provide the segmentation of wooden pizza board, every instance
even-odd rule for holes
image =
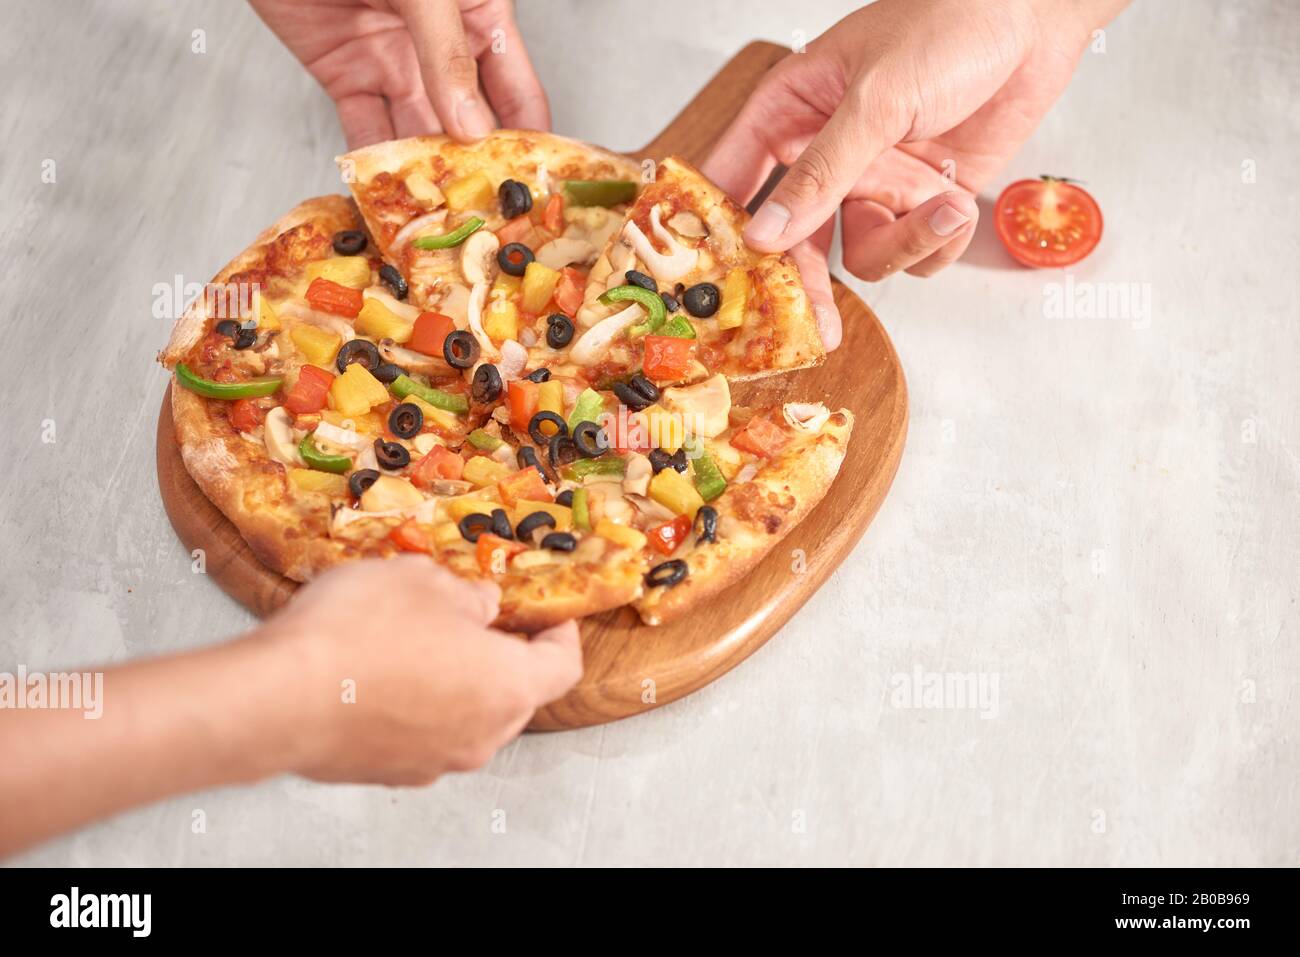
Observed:
[[[721,676],[755,651],[806,602],[860,539],[884,499],[900,462],[908,421],[907,389],[899,360],[879,320],[857,296],[836,281],[835,296],[844,321],[843,343],[822,366],[733,387],[736,404],[760,405],[780,401],[824,401],[829,408],[849,407],[857,418],[842,469],[824,500],[748,575],[711,604],[693,610],[681,621],[655,628],[642,625],[634,612],[626,608],[585,619],[581,624],[585,670],[581,682],[568,695],[538,711],[529,727],[534,730],[556,730],[594,725],[634,715],[683,697]],[[291,597],[297,585],[259,563],[235,528],[198,488],[185,470],[173,430],[169,391],[162,404],[157,429],[157,464],[161,497],[173,525],[186,548],[205,550],[206,571],[225,591],[260,617],[268,616]],[[752,43],[731,60],[663,132],[635,156],[659,158],[674,152],[698,164],[766,70],[789,52],[771,43]]]

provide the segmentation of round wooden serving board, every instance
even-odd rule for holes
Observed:
[[[837,281],[834,292],[844,321],[844,343],[819,367],[732,387],[737,404],[758,405],[779,401],[823,401],[831,408],[849,407],[857,418],[843,466],[827,497],[748,576],[725,593],[723,600],[691,611],[683,620],[655,628],[642,625],[634,612],[626,608],[585,619],[581,624],[585,667],[583,679],[568,695],[538,711],[529,728],[538,731],[590,726],[637,714],[680,698],[716,679],[755,651],[801,607],[860,539],[884,499],[901,457],[908,420],[907,389],[898,358],[877,318],[859,298]],[[189,478],[175,440],[168,390],[163,402],[157,428],[157,465],[161,495],[170,520],[186,547],[205,550],[207,573],[231,596],[262,617],[270,614],[290,599],[297,585],[259,563],[235,528]],[[789,51],[769,43],[753,43],[731,60],[661,135],[634,156],[656,158],[675,153],[699,163],[765,71]]]

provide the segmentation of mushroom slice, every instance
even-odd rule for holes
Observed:
[[[822,403],[797,403],[793,402],[783,405],[783,417],[795,430],[808,434],[815,434],[819,432],[828,420],[830,413],[829,409]]]
[[[492,281],[498,269],[497,256],[500,246],[500,241],[494,233],[486,229],[480,229],[474,233],[462,244],[460,262],[462,273],[465,279],[471,286]]]
[[[729,387],[726,377],[719,373],[695,385],[679,388],[670,388],[663,390],[662,401],[669,410],[680,415],[688,432],[709,438],[716,437],[728,427],[731,402]]]
[[[264,433],[266,449],[271,459],[288,467],[298,467],[304,465],[295,442],[290,414],[281,406],[273,409],[266,415]]]
[[[443,496],[457,496],[462,495],[472,490],[473,485],[467,481],[447,479],[436,479],[430,484],[429,489],[434,495]]]
[[[378,340],[377,347],[381,356],[387,362],[395,364],[410,373],[412,372],[427,375],[446,377],[457,373],[444,359],[424,354],[402,347],[389,337]]]
[[[559,237],[537,248],[535,260],[542,265],[557,271],[574,263],[589,264],[596,258],[599,250],[591,243],[582,239]]]
[[[500,352],[486,333],[482,325],[482,312],[485,304],[489,285],[485,282],[475,283],[471,291],[467,308],[467,321],[469,329],[480,345],[484,358],[493,359],[499,358]]]
[[[668,255],[660,253],[632,219],[624,226],[624,235],[641,261],[645,263],[651,274],[662,283],[671,283],[690,272],[695,266],[699,257],[697,250],[683,246],[661,223],[658,205],[651,208],[650,219],[653,232],[671,251]]]
[[[707,236],[709,231],[698,215],[688,210],[679,210],[667,221],[667,225],[679,235],[689,238],[703,238]]]
[[[721,206],[717,205],[709,209],[706,214],[710,233],[710,240],[717,252],[725,259],[733,258],[737,253],[741,245],[741,237],[733,224],[728,221]]]
[[[626,468],[623,481],[624,493],[642,496],[646,495],[648,484],[653,474],[653,469],[649,460],[645,455],[638,453],[631,453],[626,462]]]
[[[644,316],[644,308],[633,302],[628,307],[617,313],[602,320],[586,331],[571,349],[570,360],[584,366],[593,365],[604,356],[615,337]]]
[[[353,450],[359,450],[368,445],[368,440],[360,435],[355,429],[338,427],[328,422],[322,421],[316,427],[314,431],[315,437],[321,441],[340,449]]]

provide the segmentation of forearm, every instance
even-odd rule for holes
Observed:
[[[193,790],[260,779],[294,767],[293,701],[287,699],[283,657],[262,633],[220,647],[108,669],[104,674],[101,717],[89,719],[81,709],[0,709],[0,855],[71,828],[142,803]]]

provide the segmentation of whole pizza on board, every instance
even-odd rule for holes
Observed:
[[[825,357],[797,269],[787,256],[753,252],[740,239],[748,215],[685,162],[670,156],[648,174],[626,157],[547,133],[502,130],[473,145],[428,136],[379,144],[338,158],[354,197],[326,196],[299,204],[224,268],[178,322],[160,360],[175,373],[172,397],[177,440],[188,472],[270,568],[300,582],[341,561],[421,552],[464,577],[495,580],[502,588],[500,627],[528,631],[631,603],[648,625],[668,621],[745,574],[823,497],[837,473],[852,427],[851,413],[801,401],[748,409],[732,404],[730,383],[816,364]]]

